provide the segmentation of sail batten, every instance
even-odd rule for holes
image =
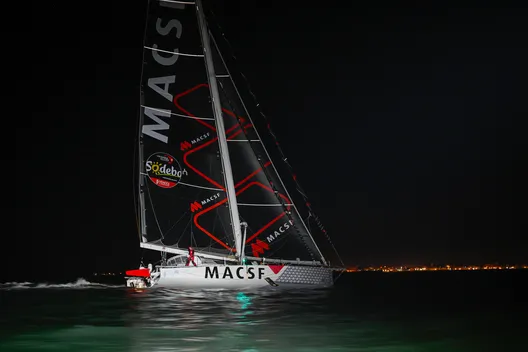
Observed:
[[[227,141],[230,142],[261,142],[260,140],[256,139],[249,140],[245,139],[246,140],[242,139],[231,139]]]
[[[254,204],[242,203],[238,203],[238,205],[243,206],[257,206],[255,207],[262,206],[278,206],[282,207],[287,206],[291,206],[294,204],[284,204],[284,205],[279,203],[277,204]]]
[[[194,2],[185,1],[171,0],[159,0],[160,2],[165,3],[181,4],[186,5],[184,4],[193,5],[196,3]]]
[[[173,112],[169,112],[170,115],[177,116],[185,118],[200,120],[208,120],[213,121],[215,120],[214,117],[200,117],[187,115],[175,113]],[[140,106],[143,107],[143,108],[151,110],[160,112],[164,112],[165,110],[152,107],[143,105]]]
[[[185,186],[199,188],[209,190],[223,192],[225,192],[225,190],[223,189],[207,187],[196,185],[191,184],[183,182],[178,183]]]
[[[202,54],[182,53],[183,52],[175,51],[170,51],[152,47],[146,46],[143,47],[146,49],[148,49],[154,51],[165,53],[173,55],[185,56],[192,57],[202,58],[205,56]]]

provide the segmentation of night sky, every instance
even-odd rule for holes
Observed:
[[[520,8],[502,8],[460,6],[460,2],[409,2],[406,7],[380,2],[314,2],[312,7],[303,2],[267,1],[217,1],[212,8],[234,50],[240,71],[246,75],[302,185],[347,265],[453,263],[528,262],[525,201],[527,193],[525,166],[528,149],[522,122],[527,116],[526,89],[528,54],[526,46],[526,11]],[[10,89],[4,121],[4,185],[7,189],[4,207],[12,211],[11,203],[16,200],[16,223],[11,211],[4,215],[2,255],[10,278],[28,278],[45,275],[80,275],[95,271],[119,270],[138,266],[140,254],[133,204],[133,154],[139,106],[139,86],[146,1],[117,2],[104,6],[91,2],[70,6],[62,12],[45,4],[33,5],[30,16],[14,17],[4,56],[13,62],[7,68],[4,89]],[[12,130],[16,128],[16,170],[12,158]]]

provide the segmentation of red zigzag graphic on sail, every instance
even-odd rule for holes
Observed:
[[[195,148],[186,152],[183,158],[184,163],[201,177],[216,187],[225,191],[223,186],[209,177],[188,162],[187,157],[191,154],[196,152],[217,141],[218,137],[216,137],[211,140],[202,144]],[[228,250],[235,251],[235,249],[230,247],[216,237],[204,228],[198,222],[198,218],[202,215],[214,209],[227,202],[227,197],[225,199],[206,208],[197,213],[194,217],[194,223],[197,228]],[[262,171],[262,166],[248,175],[235,185],[236,193],[237,196],[251,187],[256,186],[260,187],[270,192],[274,193],[272,188],[257,181],[251,182],[245,186],[239,189],[240,185],[241,186],[258,173]],[[175,96],[173,102],[178,109],[188,116],[196,118],[192,113],[186,110],[179,104],[178,100],[183,97],[201,88],[208,88],[208,84],[200,84]],[[244,131],[242,129],[247,129],[254,126],[248,124],[243,126],[237,124],[226,130],[226,136],[229,141]],[[271,220],[246,240],[246,244],[248,243],[284,216],[287,213],[283,212],[280,215]],[[264,253],[264,249],[269,250],[269,245],[264,242],[257,239],[256,244],[252,244],[253,255],[257,257]],[[216,128],[212,125],[203,120],[195,119],[195,121],[216,132]],[[223,112],[236,119],[235,114],[227,109],[222,108]],[[289,205],[291,201],[284,195],[279,193],[279,196]],[[271,166],[271,161],[268,161],[263,167]],[[292,206],[288,205],[287,208],[288,212]],[[231,133],[240,127],[242,127],[234,133]]]

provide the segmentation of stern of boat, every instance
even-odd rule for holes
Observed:
[[[129,270],[125,272],[126,287],[135,288],[148,288],[154,286],[157,282],[160,276],[160,272],[156,270],[154,272],[152,269],[152,265],[149,265],[148,269],[141,266],[137,269]]]

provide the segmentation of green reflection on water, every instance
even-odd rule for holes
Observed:
[[[253,314],[253,310],[248,310],[248,307],[252,305],[252,298],[244,293],[243,292],[239,292],[236,297],[237,301],[241,304],[240,308],[241,312],[240,317],[241,321],[237,322],[237,324],[243,324],[241,325],[249,324],[252,322],[246,317],[249,315]]]

